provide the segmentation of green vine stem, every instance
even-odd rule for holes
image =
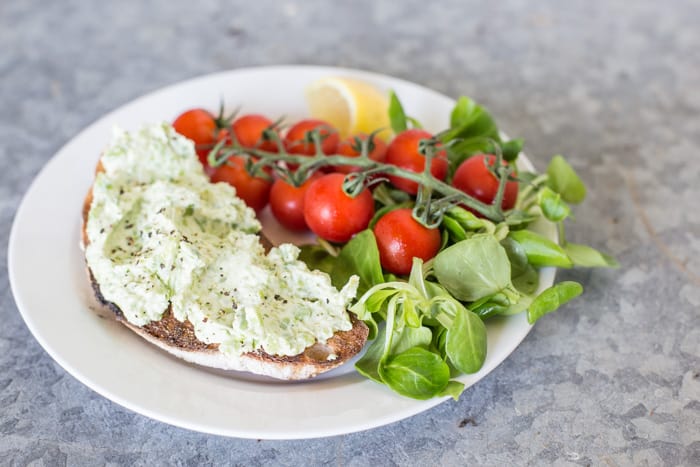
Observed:
[[[523,187],[519,194],[517,203],[516,204],[516,209],[527,211],[534,203],[533,195],[535,195],[541,186],[547,182],[548,176],[545,172],[545,174],[540,174]]]
[[[280,151],[274,152],[265,151],[258,148],[243,148],[236,140],[230,143],[220,142],[210,151],[208,162],[213,168],[223,164],[232,156],[246,157],[246,170],[254,176],[270,176],[265,172],[272,170],[291,184],[298,186],[305,182],[318,169],[330,166],[349,166],[358,167],[360,171],[347,175],[344,189],[349,196],[356,196],[370,181],[371,175],[395,176],[419,183],[419,191],[414,211],[414,217],[426,227],[435,227],[440,223],[444,212],[452,206],[461,204],[479,213],[494,222],[501,222],[506,219],[501,206],[506,184],[512,171],[510,166],[501,164],[502,158],[498,150],[496,164],[493,170],[499,180],[499,187],[493,203],[487,204],[436,178],[430,172],[431,162],[437,155],[439,142],[434,138],[421,141],[420,148],[426,159],[425,170],[419,173],[404,169],[394,165],[375,161],[369,158],[371,137],[362,141],[361,154],[357,157],[350,157],[336,154],[326,155],[322,153],[321,146],[324,137],[318,130],[312,130],[307,134],[308,140],[315,144],[316,154],[311,156],[291,154],[284,149],[284,144],[277,132],[266,130],[263,134],[263,139],[275,142]],[[436,199],[432,196],[436,193],[442,196]],[[290,170],[289,165],[296,166],[296,170]]]

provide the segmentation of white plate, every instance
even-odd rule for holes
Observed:
[[[416,117],[431,131],[446,128],[453,100],[436,92],[408,82],[378,74],[336,68],[285,66],[234,70],[202,77],[173,85],[137,99],[104,116],[67,143],[41,171],[26,194],[16,216],[9,241],[9,275],[16,303],[27,325],[40,344],[68,372],[96,392],[129,409],[165,423],[212,434],[249,438],[278,439],[310,438],[348,433],[380,426],[417,414],[446,400],[417,401],[402,397],[358,375],[350,365],[328,378],[300,383],[281,383],[214,372],[184,363],[158,350],[112,320],[103,318],[94,312],[92,292],[85,273],[84,260],[78,245],[83,197],[92,183],[96,162],[115,125],[134,130],[145,122],[171,121],[182,111],[193,106],[216,110],[222,97],[230,109],[240,105],[244,112],[258,112],[274,117],[285,115],[292,119],[307,115],[303,91],[310,82],[323,76],[340,75],[365,79],[386,90],[393,89],[400,96],[408,114]],[[459,377],[468,388],[489,373],[512,352],[532,328],[521,314],[488,325],[488,355],[483,369],[476,374]],[[546,269],[541,276],[542,289],[552,283],[555,271]]]

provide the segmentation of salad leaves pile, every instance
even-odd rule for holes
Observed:
[[[440,221],[442,244],[438,255],[426,262],[415,257],[409,277],[398,277],[382,270],[376,239],[371,228],[378,218],[390,210],[412,205],[412,200],[386,185],[380,185],[374,192],[375,200],[382,205],[369,227],[340,247],[325,242],[303,247],[301,258],[311,266],[329,273],[335,286],[342,287],[353,274],[360,277],[359,297],[350,310],[369,326],[371,343],[355,367],[361,374],[405,396],[418,399],[446,396],[458,398],[465,386],[454,377],[477,372],[482,368],[487,355],[487,335],[485,322],[496,316],[506,316],[525,312],[531,324],[581,294],[584,288],[576,282],[562,281],[540,292],[539,269],[547,267],[618,267],[615,259],[588,246],[567,242],[563,222],[572,215],[571,205],[582,202],[586,194],[584,183],[561,155],[553,157],[544,175],[521,170],[511,176],[520,183],[516,206],[497,222],[478,216],[458,205],[445,210]],[[515,162],[524,144],[521,139],[502,141],[494,120],[486,110],[467,97],[461,97],[452,111],[450,128],[437,135],[447,151],[451,172],[471,155],[499,152],[505,162]],[[406,115],[398,98],[392,94],[388,111],[395,134],[421,124]],[[542,234],[547,223],[557,226],[558,242]]]

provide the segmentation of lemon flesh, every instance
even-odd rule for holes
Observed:
[[[330,77],[320,79],[312,83],[306,90],[306,97],[311,116],[325,121],[337,128],[342,138],[360,133],[368,133],[381,129],[377,136],[386,141],[391,135],[388,111],[389,101],[386,93],[369,83],[355,79],[338,77]]]

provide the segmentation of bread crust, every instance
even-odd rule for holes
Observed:
[[[142,326],[137,326],[127,321],[121,309],[115,304],[106,300],[100,291],[100,287],[86,262],[87,273],[94,293],[99,302],[111,311],[119,322],[152,344],[186,361],[217,369],[245,371],[280,379],[291,380],[307,379],[342,365],[361,351],[367,341],[368,327],[352,313],[348,312],[353,326],[349,331],[338,331],[324,343],[317,342],[304,350],[301,354],[293,356],[281,356],[268,354],[261,349],[238,356],[226,355],[219,351],[219,345],[205,343],[197,339],[192,322],[176,320],[169,307],[164,313],[161,319]],[[82,211],[81,243],[84,249],[88,245],[87,222],[93,197],[91,187],[84,200]],[[260,239],[267,252],[273,245],[261,234]],[[98,163],[96,173],[103,171],[102,164]]]

